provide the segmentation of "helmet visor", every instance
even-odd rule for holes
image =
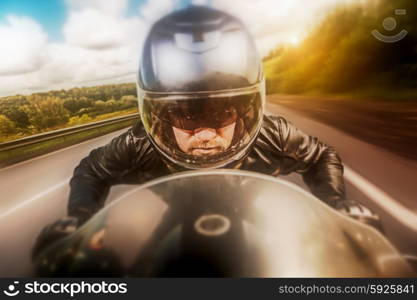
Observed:
[[[222,166],[248,146],[258,132],[263,112],[263,97],[258,84],[250,87],[211,93],[205,92],[174,94],[144,92],[140,99],[140,111],[145,128],[152,141],[163,154],[172,161],[188,168],[202,168]]]

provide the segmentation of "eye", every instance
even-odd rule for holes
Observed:
[[[196,119],[196,116],[193,114],[186,114],[185,116],[185,120],[190,121],[192,121]]]

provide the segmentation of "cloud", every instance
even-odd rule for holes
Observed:
[[[213,0],[213,6],[223,10],[241,19],[252,33],[256,40],[259,49],[262,55],[266,55],[268,51],[274,48],[278,43],[288,43],[295,37],[301,38],[307,35],[310,30],[320,21],[335,4],[339,4],[353,2],[358,0],[261,0]]]
[[[152,0],[148,0],[145,4],[140,7],[140,14],[144,19],[150,25],[158,19],[172,11],[176,8],[177,2],[176,0],[160,0],[156,1]]]
[[[127,1],[109,1],[90,0],[86,1],[70,0],[66,2],[70,9],[68,18],[63,29],[65,43],[48,45],[48,52],[49,61],[40,72],[40,76],[51,85],[64,86],[68,84],[77,85],[87,85],[91,82],[106,82],[111,78],[118,79],[128,77],[133,79],[138,67],[139,58],[142,44],[150,23],[138,16],[126,17]],[[58,75],[51,75],[51,70],[55,70],[53,73]]]
[[[0,39],[2,43],[0,47],[0,76],[5,75],[11,75],[32,72],[40,68],[44,62],[45,48],[47,44],[47,35],[42,29],[40,25],[30,18],[10,15],[6,19],[6,25],[0,25]]]
[[[71,11],[76,11],[80,10],[89,9],[97,10],[108,15],[117,16],[122,17],[128,6],[128,0],[104,0],[106,1],[100,0],[66,0],[67,7]]]
[[[94,84],[111,83],[113,78],[122,82],[134,79],[138,66],[141,49],[145,36],[153,22],[178,7],[182,0],[148,0],[138,7],[136,15],[127,17],[128,0],[66,0],[67,8],[67,17],[63,29],[64,42],[48,42],[46,34],[38,23],[26,17],[8,16],[6,25],[0,25],[0,39],[3,43],[0,47],[0,71],[1,85],[0,94],[25,93],[40,90],[47,90]],[[302,37],[313,25],[321,19],[333,4],[356,0],[200,0],[189,0],[195,4],[211,4],[215,7],[226,11],[242,19],[254,36],[262,55],[266,54],[279,43],[287,42],[296,35]]]
[[[26,18],[10,18],[9,25],[0,27],[0,37],[8,47],[0,47],[0,74],[2,82],[0,94],[5,95],[17,93],[30,93],[36,91],[66,88],[94,83],[109,82],[112,78],[123,81],[126,77],[134,80],[138,65],[141,45],[150,25],[144,19],[137,16],[125,17],[126,1],[72,1],[67,1],[68,7],[68,17],[63,27],[64,41],[59,43],[47,43],[47,36],[42,30],[39,24]],[[12,59],[7,59],[9,53],[15,55]]]
[[[138,18],[130,18],[126,19],[108,14],[107,13],[96,9],[88,8],[79,11],[71,11],[68,20],[64,26],[63,33],[64,33],[65,41],[69,44],[86,48],[99,49],[118,47],[130,42],[130,40],[136,39],[141,25],[142,25]]]
[[[66,43],[70,45],[99,50],[104,49],[118,47],[138,42],[138,36],[142,33],[147,24],[138,17],[125,17],[128,1],[126,0],[67,0],[68,10],[69,8],[68,18],[63,28],[63,32]]]
[[[128,73],[132,73],[136,72],[138,61],[138,47],[129,46],[125,46],[99,51],[63,44],[51,44],[48,48],[49,61],[42,69],[39,74],[45,81],[51,84],[64,84],[68,83],[78,84],[102,78],[108,78],[112,76],[116,77]]]
[[[195,5],[210,5],[210,1],[206,0],[194,0],[191,2]]]

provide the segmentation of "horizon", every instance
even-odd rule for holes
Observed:
[[[38,92],[104,84],[109,84],[112,79],[116,83],[135,82],[142,44],[148,30],[155,20],[168,13],[192,5],[207,5],[230,13],[243,20],[255,38],[259,51],[263,57],[280,44],[297,44],[326,14],[336,4],[356,2],[364,0],[320,0],[312,2],[307,0],[264,0],[258,1],[230,0],[165,0],[161,1],[143,0],[90,0],[86,1],[76,0],[39,1],[35,3],[28,0],[5,0],[0,3],[0,37],[5,43],[0,52],[0,59],[4,62],[0,68],[0,76],[2,84],[0,88],[0,97],[10,96],[18,94],[26,95]]]

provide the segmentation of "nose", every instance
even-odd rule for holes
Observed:
[[[208,141],[216,137],[217,133],[215,129],[209,128],[199,128],[194,131],[194,136],[200,140],[204,141]]]

